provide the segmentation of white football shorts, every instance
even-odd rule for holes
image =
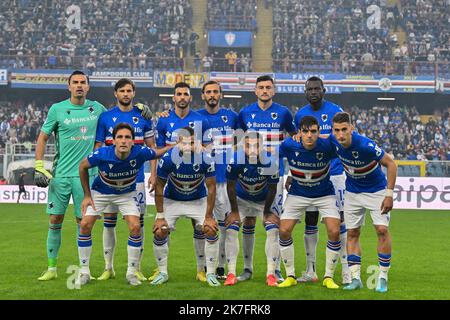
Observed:
[[[195,200],[187,201],[181,201],[173,200],[168,198],[164,198],[164,206],[165,218],[169,226],[170,230],[175,230],[175,226],[177,221],[180,217],[184,217],[189,218],[195,220],[196,228],[200,230],[204,222],[207,205],[207,197],[203,197],[203,198]]]
[[[141,182],[136,184],[136,201],[138,202],[140,214],[145,216],[146,212],[146,200],[145,183]],[[120,212],[117,206],[112,204],[109,204],[105,209],[104,213],[116,213]]]
[[[344,211],[345,221],[347,229],[354,229],[364,225],[366,209],[368,209],[372,219],[373,225],[380,225],[388,227],[390,220],[390,213],[381,215],[381,206],[384,199],[386,191],[381,189],[380,191],[373,193],[358,193],[346,192],[346,200],[344,206]]]
[[[331,195],[317,198],[309,198],[288,194],[283,206],[283,210],[280,219],[282,220],[289,219],[302,221],[301,220],[309,207],[315,207],[319,212],[322,220],[325,218],[333,218],[340,219],[340,215],[338,209],[336,205],[336,199],[335,195]]]
[[[114,212],[120,212],[124,216],[129,215],[138,216],[139,218],[140,214],[139,207],[136,198],[136,192],[134,191],[128,193],[122,194],[103,194],[92,189],[91,193],[92,197],[96,210],[95,210],[90,206],[87,208],[86,215],[93,216],[101,216],[102,213],[106,212],[105,209],[110,205],[111,205],[118,210]]]

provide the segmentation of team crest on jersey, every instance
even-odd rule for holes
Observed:
[[[271,115],[272,119],[275,120],[278,118],[278,114],[274,112],[272,112]]]
[[[139,118],[137,117],[133,117],[132,119],[135,124],[138,124],[139,120]]]
[[[221,116],[222,121],[226,123],[228,122],[228,117],[226,115],[222,115],[224,116]]]
[[[162,159],[160,159],[158,165],[161,169],[162,168],[164,163],[164,160]]]
[[[198,172],[200,169],[200,165],[198,164],[194,164],[193,166],[193,170],[196,172]]]
[[[215,170],[215,164],[216,163],[212,162],[207,170],[208,173],[214,172]]]
[[[258,170],[257,171],[259,175],[263,175],[264,173],[264,169],[260,167],[256,169]]]
[[[136,160],[134,159],[132,160],[130,160],[130,165],[133,167],[137,166],[136,165]]]
[[[352,151],[352,155],[356,160],[359,156],[359,155],[358,151]]]
[[[81,133],[84,134],[87,132],[87,127],[85,126],[81,126],[80,129]]]
[[[254,119],[256,115],[257,114],[251,114],[252,119]]]
[[[194,128],[194,122],[189,122],[189,126],[190,128]]]
[[[93,114],[94,110],[93,106],[89,106],[89,107],[88,109],[91,114],[92,112]]]
[[[174,124],[175,123],[169,123],[170,127],[173,128]]]
[[[49,209],[52,209],[54,206],[53,202],[49,202],[48,205]]]
[[[323,158],[324,154],[321,152],[317,152],[316,155],[317,160],[321,161]]]
[[[231,165],[227,165],[227,172],[229,172],[230,174],[231,170]]]
[[[116,122],[117,118],[118,117],[113,117],[112,119],[114,123]]]
[[[328,120],[328,114],[322,114],[321,117],[322,121],[325,122]]]

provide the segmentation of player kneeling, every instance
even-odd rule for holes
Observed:
[[[160,159],[157,170],[157,181],[155,191],[155,202],[157,213],[153,229],[154,237],[154,252],[159,272],[152,281],[150,285],[160,285],[168,281],[168,270],[169,232],[175,230],[176,221],[183,216],[194,220],[195,231],[206,234],[205,254],[206,258],[206,281],[211,286],[220,286],[215,273],[219,253],[218,230],[218,225],[213,215],[216,193],[215,167],[211,157],[206,153],[198,153],[194,151],[201,148],[201,140],[194,136],[194,129],[186,127],[180,131],[181,141],[180,146],[171,150]]]
[[[304,116],[299,124],[300,143],[291,138],[286,139],[280,146],[280,157],[287,157],[293,180],[283,207],[283,212],[280,218],[280,241],[279,239],[281,257],[285,265],[287,278],[278,287],[289,287],[297,284],[294,263],[294,247],[292,237],[292,232],[297,222],[301,220],[307,208],[313,206],[318,209],[322,219],[326,226],[328,237],[326,252],[326,268],[323,285],[330,289],[336,289],[340,287],[333,280],[335,268],[340,254],[341,243],[339,238],[340,234],[340,217],[336,202],[334,187],[330,180],[330,162],[336,155],[330,139],[319,138],[319,125],[317,119],[311,116]]]
[[[78,238],[78,249],[81,268],[78,281],[80,285],[85,285],[91,280],[89,264],[92,248],[91,231],[97,219],[109,204],[117,206],[127,222],[129,230],[128,247],[128,267],[126,276],[128,283],[134,286],[141,284],[136,275],[136,268],[139,262],[142,240],[140,229],[140,214],[139,207],[136,197],[136,179],[140,168],[147,161],[160,157],[172,147],[167,147],[156,151],[144,146],[134,146],[134,131],[128,123],[119,123],[113,130],[114,145],[100,148],[93,152],[79,164],[79,174],[84,193],[84,198],[82,202],[82,212],[83,216],[80,226]],[[98,167],[99,173],[92,185],[92,193],[89,187],[88,168]]]

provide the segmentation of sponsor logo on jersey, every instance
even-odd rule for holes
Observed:
[[[251,128],[252,127],[252,123],[250,122],[249,122],[246,124],[248,128]]]

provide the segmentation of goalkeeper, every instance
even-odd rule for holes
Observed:
[[[78,227],[82,217],[81,212],[81,205],[84,195],[78,173],[78,165],[93,149],[98,118],[102,112],[106,111],[105,107],[100,103],[86,99],[89,88],[89,77],[80,71],[74,71],[70,76],[68,82],[68,89],[71,95],[70,99],[62,101],[51,106],[46,120],[42,127],[37,142],[35,158],[35,182],[38,187],[49,187],[48,194],[47,214],[49,214],[49,224],[47,240],[48,269],[37,279],[42,281],[51,280],[57,278],[57,260],[59,249],[61,245],[61,228],[71,195],[73,199],[76,219]],[[47,141],[53,132],[55,136],[56,153],[53,164],[52,174],[44,168],[43,160]],[[147,106],[140,104],[138,107],[145,118],[151,118],[151,112]],[[91,179],[95,172],[89,172]]]

